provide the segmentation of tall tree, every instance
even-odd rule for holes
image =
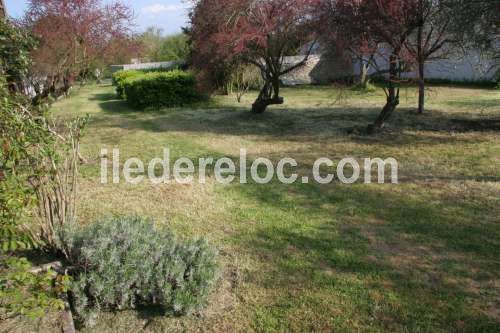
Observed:
[[[361,55],[376,51],[377,57],[385,59],[379,65],[378,72],[385,80],[384,90],[386,94],[386,104],[373,124],[369,127],[370,131],[382,128],[399,104],[400,90],[399,86],[402,80],[402,73],[407,70],[409,64],[412,60],[405,47],[410,37],[416,30],[418,26],[418,0],[337,0],[330,9],[330,24],[334,24],[335,37],[340,45],[350,45],[350,50]]]
[[[360,61],[362,65],[375,54],[378,59],[388,57],[388,61],[382,61],[382,65],[389,65],[394,62],[390,59],[397,59],[401,71],[416,71],[419,90],[418,109],[421,114],[425,106],[425,64],[431,60],[445,59],[460,52],[471,50],[489,53],[489,57],[498,57],[500,17],[500,0],[377,0],[373,1],[357,0],[324,0],[320,9],[325,23],[322,33],[344,50],[350,51],[350,56]],[[391,79],[391,68],[378,68],[375,74],[388,73],[388,98],[396,102],[391,96],[398,96],[398,88],[392,93],[391,82],[396,82],[400,80]],[[392,112],[388,103],[373,127],[380,127]],[[368,60],[371,65],[380,65],[380,62],[373,63]]]
[[[187,60],[189,53],[189,47],[186,34],[182,33],[172,35],[164,36],[162,29],[152,26],[139,36],[139,39],[142,45],[144,57],[149,61],[155,62],[179,60]]]
[[[187,40],[187,36],[183,33],[179,33],[174,35],[166,36],[163,40],[160,47],[159,54],[160,61],[187,60],[190,50]]]
[[[500,39],[500,0],[447,0],[453,8],[453,20],[450,29],[454,36],[467,46],[473,47],[478,50],[494,52],[495,50],[497,57],[499,54],[498,50]]]
[[[474,49],[474,51],[492,51],[494,46],[494,36],[497,31],[500,14],[499,0],[490,1],[434,0],[419,0],[417,4],[417,10],[418,26],[415,33],[406,41],[405,46],[415,65],[417,74],[419,90],[418,112],[423,114],[425,103],[425,64],[430,61],[440,59],[445,59],[465,49]]]
[[[29,0],[29,7],[24,19],[24,24],[31,29],[40,42],[38,48],[33,54],[35,75],[39,78],[46,78],[44,85],[46,89],[44,94],[55,93],[58,86],[62,85],[63,92],[67,92],[76,78],[88,76],[98,63],[106,62],[114,57],[117,47],[128,48],[131,44],[131,29],[133,17],[132,10],[120,2],[116,2],[105,4],[100,0]]]
[[[313,24],[315,20],[314,11],[317,1],[313,0],[201,0],[196,2],[191,15],[192,28],[191,32],[194,54],[192,60],[198,68],[204,69],[224,63],[233,62],[252,64],[260,70],[264,83],[262,88],[251,110],[256,113],[263,113],[270,104],[281,104],[285,101],[280,95],[280,77],[305,64],[313,47],[314,43],[299,62],[290,66],[285,65],[285,56],[294,55],[299,47],[314,40]]]
[[[453,38],[450,32],[450,29],[453,18],[453,6],[450,0],[418,0],[416,8],[417,26],[416,30],[405,43],[405,47],[416,69],[419,92],[418,101],[418,112],[423,114],[425,103],[425,64],[429,61],[448,58],[454,47],[458,46],[458,41]]]
[[[456,39],[460,40],[465,49],[472,49],[480,52],[483,58],[493,59],[493,64],[489,70],[497,73],[497,80],[500,80],[500,0],[455,0],[453,16],[455,19],[453,20],[451,30]]]
[[[159,58],[160,49],[163,39],[163,30],[157,27],[151,26],[146,29],[146,31],[141,34],[139,38],[141,42],[143,49],[143,54],[147,60],[153,62],[160,61]]]

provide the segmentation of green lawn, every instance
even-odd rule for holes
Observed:
[[[122,101],[116,99],[112,86],[88,86],[76,90],[71,98],[55,103],[55,114],[64,118],[90,113],[92,120],[82,144],[83,153],[90,161],[81,170],[79,217],[81,223],[91,223],[103,216],[114,214],[138,214],[154,217],[159,224],[169,225],[181,236],[205,236],[219,249],[223,272],[209,306],[197,316],[173,318],[151,310],[107,313],[102,316],[95,331],[246,331],[351,331],[446,332],[467,331],[498,332],[500,328],[500,92],[493,90],[441,87],[431,87],[426,115],[415,115],[415,89],[403,90],[401,106],[383,133],[371,136],[350,133],[353,126],[365,126],[373,120],[384,103],[383,93],[362,94],[325,87],[291,88],[282,91],[286,103],[258,116],[247,112],[254,96],[250,93],[240,105],[231,97],[218,97],[207,106],[146,112],[133,111]],[[162,155],[162,147],[170,147],[173,157],[237,157],[240,147],[247,148],[250,160],[262,156],[275,161],[288,156],[298,159],[301,174],[308,175],[315,159],[325,156],[335,160],[345,157],[395,157],[399,162],[400,185],[332,184],[284,185],[274,182],[268,185],[245,184],[219,185],[210,176],[206,185],[152,185],[100,184],[100,151],[103,147],[121,149],[122,158],[138,157],[145,161]]]

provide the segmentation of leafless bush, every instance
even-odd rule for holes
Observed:
[[[235,94],[237,99],[238,103],[241,103],[242,97],[251,89],[259,89],[261,85],[262,79],[257,69],[252,66],[240,64],[236,66],[233,70],[229,80],[227,90],[229,94]]]
[[[81,160],[79,152],[81,136],[86,120],[79,118],[66,125],[58,127],[54,125],[45,124],[54,137],[53,146],[49,154],[45,154],[45,158],[35,161],[34,169],[44,171],[30,177],[30,183],[33,188],[37,200],[36,219],[36,226],[33,236],[48,249],[55,252],[62,252],[66,257],[68,253],[64,242],[63,232],[66,225],[75,222],[78,179],[78,166]]]

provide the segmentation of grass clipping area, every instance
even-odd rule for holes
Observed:
[[[366,93],[324,87],[284,88],[285,104],[271,108],[259,117],[248,113],[256,93],[249,93],[237,104],[234,96],[217,97],[211,104],[194,108],[159,109],[152,112],[135,112],[118,99],[112,86],[89,86],[79,90],[70,98],[57,103],[53,109],[58,117],[72,117],[89,113],[93,118],[81,147],[91,163],[82,167],[79,210],[81,223],[90,223],[104,216],[123,213],[147,216],[166,223],[177,235],[206,237],[220,252],[223,276],[206,309],[195,315],[179,317],[166,316],[156,310],[105,312],[94,329],[103,332],[132,331],[349,331],[444,332],[467,331],[497,332],[500,328],[500,127],[500,91],[494,90],[430,86],[426,113],[420,116],[415,111],[417,93],[412,87],[402,91],[402,103],[384,132],[371,136],[348,134],[346,129],[366,125],[374,120],[384,102],[382,91]],[[222,186],[209,177],[206,184],[135,185],[100,183],[100,148],[120,148],[122,161],[134,156],[146,162],[162,154],[163,147],[171,148],[171,158],[237,157],[239,147],[247,148],[249,158],[266,157],[275,162],[284,157],[294,157],[300,165],[297,171],[308,174],[315,159],[325,156],[337,161],[344,157],[393,157],[399,161],[399,185],[361,184],[345,185],[335,182],[329,185],[305,184],[284,185],[277,183]]]

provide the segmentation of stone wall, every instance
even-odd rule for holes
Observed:
[[[354,73],[352,62],[345,59],[332,53],[325,53],[321,54],[315,54],[310,56],[306,64],[296,69],[282,77],[282,83],[289,86],[296,85],[319,84],[328,84],[334,82],[334,81],[352,77]],[[286,57],[284,65],[285,68],[290,67],[298,63],[304,59],[304,56],[294,56],[290,57]]]

